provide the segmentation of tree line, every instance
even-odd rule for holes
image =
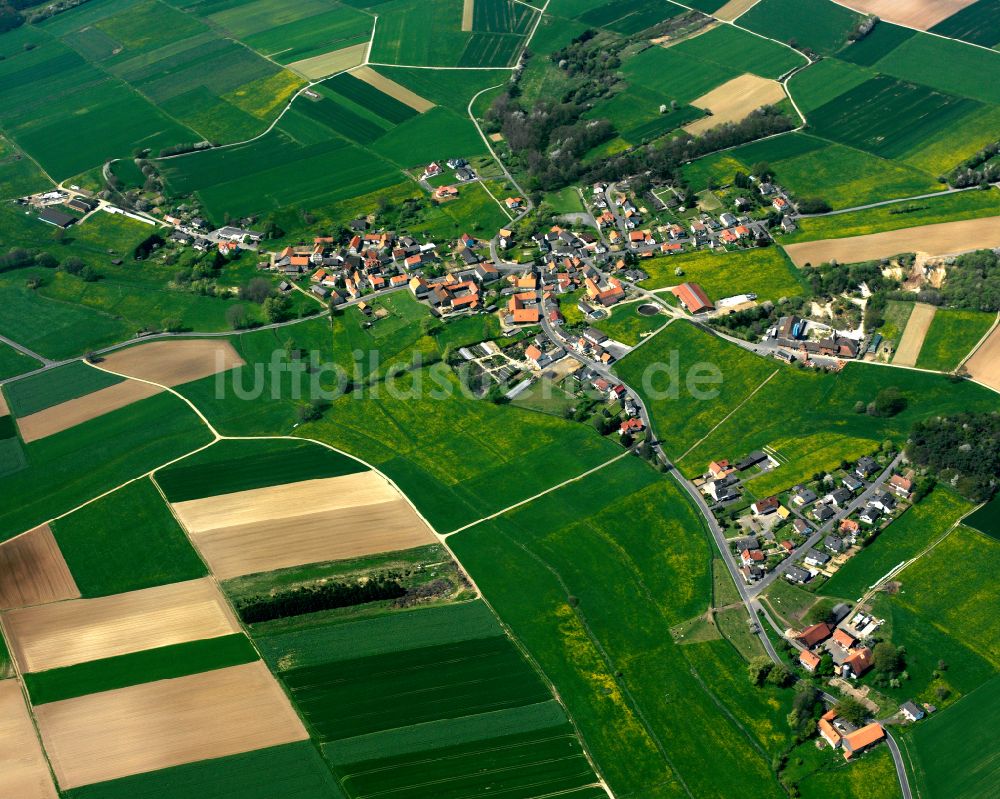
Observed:
[[[376,601],[402,598],[408,591],[402,584],[398,575],[392,574],[373,575],[369,580],[348,582],[332,581],[317,585],[303,586],[278,591],[272,594],[256,595],[236,601],[236,609],[242,620],[249,624],[296,616],[331,609],[356,606]]]
[[[958,492],[976,502],[988,500],[996,491],[1000,472],[1000,412],[966,413],[948,417],[936,417],[915,423],[911,430],[905,454],[915,465],[933,472],[939,480],[953,485]]]

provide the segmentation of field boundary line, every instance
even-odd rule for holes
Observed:
[[[675,459],[675,463],[679,463],[682,460],[709,437],[734,414],[739,410],[757,393],[772,379],[781,371],[780,368],[776,369],[722,419],[715,425],[700,439],[681,455]]]
[[[631,450],[626,451],[592,468],[532,496],[522,500],[496,512],[441,535],[445,539],[455,534],[475,526],[483,522],[491,520],[508,512],[529,503],[539,498],[599,471],[629,455],[633,454]]]
[[[474,67],[462,66],[442,66],[420,65],[391,63],[375,62],[368,62],[366,65],[374,67],[394,67],[412,69],[466,71],[482,71],[511,70],[514,68],[509,66],[486,67],[478,66]],[[351,69],[357,68],[353,66]],[[321,79],[326,80],[327,78]]]
[[[373,14],[373,26],[372,31],[365,54],[364,60],[362,65],[369,65],[371,54],[373,49],[378,20],[379,19],[378,14]]]

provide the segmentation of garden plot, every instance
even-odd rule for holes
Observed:
[[[877,15],[880,19],[921,30],[927,30],[973,3],[977,0],[848,0],[843,4],[863,13]]]
[[[1000,218],[989,217],[981,219],[942,223],[846,238],[822,240],[786,245],[785,250],[797,266],[814,265],[835,260],[841,263],[855,263],[887,257],[906,252],[922,252],[931,255],[945,255],[1000,246]]]
[[[93,599],[80,599],[6,611],[0,616],[14,656],[23,672],[36,672],[178,643],[231,634],[239,631],[238,623],[215,585],[206,578]]]
[[[80,597],[79,590],[48,525],[43,525],[0,545],[0,608],[20,607]]]
[[[696,107],[709,110],[712,115],[695,121],[684,126],[685,131],[697,135],[724,123],[740,121],[761,106],[778,103],[785,98],[784,88],[776,81],[766,79],[747,73],[730,80],[691,102]]]
[[[308,735],[286,697],[262,661],[174,679],[163,680],[46,704],[34,709],[42,737],[61,788],[66,789],[131,775],[306,739]]]
[[[158,341],[140,345],[109,354],[102,363],[102,367],[123,375],[167,386],[175,386],[245,365],[244,360],[238,355],[229,342],[224,340],[194,339],[188,340]]]
[[[27,443],[52,435],[159,393],[162,389],[157,386],[132,380],[126,380],[84,396],[64,402],[18,419],[18,425],[23,441]]]
[[[17,680],[0,681],[0,795],[18,799],[57,799],[57,794],[30,716],[26,707],[20,684]]]
[[[919,356],[924,340],[936,313],[936,307],[925,303],[915,303],[902,336],[892,363],[908,366],[914,366]]]
[[[433,534],[409,504],[380,474],[368,472],[324,479],[310,480],[177,503],[172,507],[215,574],[221,579],[294,566],[404,549],[434,542]]]

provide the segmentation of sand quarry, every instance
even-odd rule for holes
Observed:
[[[914,306],[903,333],[892,363],[907,366],[914,366],[919,356],[926,335],[936,313],[936,307],[928,304],[917,302]]]
[[[384,76],[367,66],[362,66],[352,72],[353,76],[376,88],[420,113],[427,111],[435,107],[433,103],[392,80]]]
[[[922,30],[928,29],[973,3],[977,0],[836,0],[839,4],[863,13],[876,15],[883,20]]]
[[[228,341],[207,339],[173,339],[142,344],[115,352],[105,357],[99,366],[112,372],[165,386],[176,386],[245,365],[245,361],[239,356]]]
[[[29,715],[19,681],[11,679],[0,682],[0,796],[16,799],[59,799],[31,719]]]
[[[433,533],[403,497],[379,474],[372,471],[338,477],[305,481],[177,503],[172,507],[216,577],[224,579],[287,567],[403,549],[434,542]]]
[[[979,219],[942,223],[838,239],[828,239],[785,245],[784,249],[797,266],[814,265],[835,260],[841,263],[852,263],[889,257],[904,252],[925,253],[932,256],[952,254],[1000,246],[1000,217],[989,217]]]
[[[132,380],[127,380],[78,398],[73,399],[20,418],[17,423],[23,440],[27,443],[52,435],[159,393],[164,390],[156,386]]]
[[[207,578],[92,599],[78,599],[6,611],[0,617],[15,659],[23,672],[35,672],[175,644],[231,634],[240,630],[238,623],[214,583]]]
[[[0,608],[5,609],[78,598],[80,593],[48,524],[44,525],[0,545]]]
[[[41,735],[60,786],[65,789],[207,759],[216,758],[306,739],[307,733],[285,694],[262,662],[258,662],[134,686],[42,705],[34,708]]]
[[[785,98],[784,88],[776,81],[766,79],[747,73],[730,80],[691,102],[693,106],[711,111],[712,115],[692,122],[684,126],[684,130],[696,135],[726,122],[735,122],[743,119],[759,107],[779,102]]]
[[[1000,325],[994,327],[988,337],[965,363],[965,367],[972,378],[1000,393]]]

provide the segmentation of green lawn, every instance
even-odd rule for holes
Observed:
[[[996,320],[996,315],[974,311],[947,309],[938,309],[927,332],[916,363],[916,367],[944,371],[952,371],[964,359],[991,327]]]
[[[9,408],[15,416],[22,417],[111,386],[123,382],[123,378],[92,367],[81,361],[75,361],[70,363],[6,385],[4,390]]]
[[[156,648],[26,675],[24,680],[34,706],[164,679],[172,679],[217,669],[249,663],[258,660],[256,651],[248,638],[241,633]]]
[[[848,763],[844,761],[840,753],[826,750],[820,754],[823,765],[797,782],[802,799],[899,799],[901,793],[893,761],[887,746],[883,744]],[[801,746],[810,749],[814,748],[814,744],[809,742]]]
[[[170,502],[177,502],[306,480],[333,477],[364,471],[364,465],[321,446],[307,442],[283,439],[251,439],[247,440],[221,440],[211,447],[156,473],[155,480]]]
[[[202,577],[207,570],[150,479],[143,479],[128,484],[114,492],[60,519],[53,524],[53,532],[78,587],[84,597],[103,596]]]
[[[0,344],[0,380],[19,375],[40,367],[41,363],[33,358],[25,355],[11,347],[5,344]]]
[[[889,300],[884,315],[884,325],[876,331],[887,340],[892,342],[894,347],[898,344],[913,309],[914,302],[895,300]]]
[[[634,346],[645,338],[645,334],[653,332],[668,322],[669,318],[661,313],[648,316],[639,313],[638,308],[644,303],[640,302],[619,305],[614,308],[610,317],[593,325],[613,339],[629,346]]]

